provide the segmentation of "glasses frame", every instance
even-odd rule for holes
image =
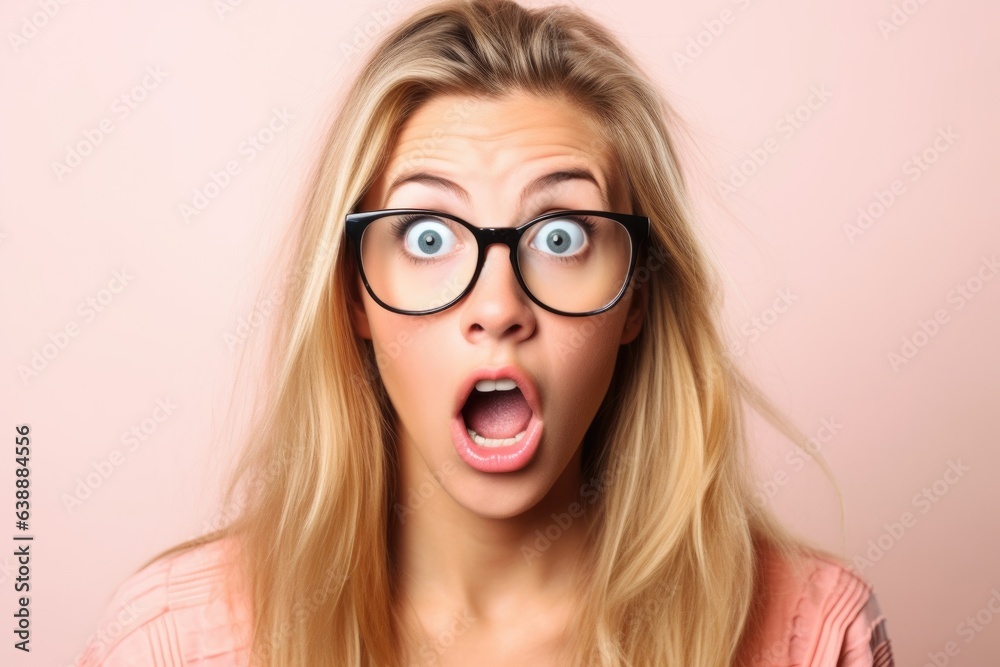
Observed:
[[[461,300],[474,288],[485,262],[486,251],[491,245],[498,244],[506,245],[509,249],[509,258],[517,280],[525,294],[538,306],[552,313],[572,317],[592,316],[607,311],[619,302],[626,291],[631,280],[641,246],[646,243],[650,235],[650,222],[647,216],[595,210],[568,210],[551,211],[536,217],[517,227],[477,227],[457,216],[445,212],[429,209],[396,208],[346,214],[345,222],[346,233],[353,243],[358,268],[367,291],[374,301],[387,310],[395,313],[415,316],[432,314],[445,310]],[[426,214],[449,219],[467,228],[475,238],[478,248],[477,265],[467,287],[456,297],[442,306],[426,310],[410,311],[392,307],[380,300],[369,283],[363,267],[361,252],[361,240],[368,225],[383,217],[407,214]],[[627,230],[631,243],[631,254],[628,271],[621,290],[610,303],[599,309],[582,313],[573,313],[557,310],[540,301],[528,288],[522,276],[517,258],[517,251],[523,234],[533,226],[550,219],[562,217],[568,215],[599,216],[615,220]]]

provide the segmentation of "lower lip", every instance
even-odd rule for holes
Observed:
[[[489,473],[500,473],[517,471],[529,464],[538,448],[543,430],[543,422],[533,413],[525,429],[525,434],[520,441],[512,445],[500,447],[486,447],[478,445],[469,436],[464,418],[461,413],[452,420],[451,431],[454,446],[460,457],[471,467],[479,471]]]

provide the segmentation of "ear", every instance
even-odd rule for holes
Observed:
[[[629,287],[632,293],[620,344],[625,345],[630,343],[637,338],[641,330],[646,313],[649,287],[645,282],[638,283],[633,275],[633,280]]]
[[[348,275],[353,276],[348,290],[349,312],[353,329],[359,337],[370,340],[372,338],[370,325],[362,296],[365,291],[365,287],[353,261],[349,261],[350,269]]]

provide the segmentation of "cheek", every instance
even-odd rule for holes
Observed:
[[[555,357],[561,366],[585,367],[596,361],[616,358],[624,325],[625,310],[616,308],[612,312],[590,317],[576,319],[555,331]],[[586,368],[579,368],[580,372],[585,372]]]
[[[567,397],[569,401],[567,408],[577,409],[599,404],[603,397],[613,372],[617,357],[623,324],[622,316],[584,318],[560,329],[549,347],[550,373],[557,386],[572,388]]]
[[[386,312],[372,322],[373,344],[378,368],[392,402],[400,414],[416,418],[426,414],[435,414],[431,401],[441,402],[441,396],[450,397],[447,388],[440,385],[454,373],[447,372],[449,357],[446,346],[441,343],[442,335],[434,330],[427,318],[402,316]]]

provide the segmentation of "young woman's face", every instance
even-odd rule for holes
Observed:
[[[530,300],[518,283],[505,245],[491,245],[473,290],[452,306],[435,314],[415,316],[394,313],[373,302],[358,275],[356,287],[362,301],[351,314],[356,332],[373,343],[382,380],[396,412],[400,464],[403,488],[442,488],[458,504],[477,514],[498,518],[518,515],[536,506],[548,494],[565,498],[579,489],[581,441],[609,387],[618,350],[639,334],[645,304],[644,291],[630,288],[613,308],[595,316],[569,317],[547,311]],[[630,213],[607,149],[590,118],[562,100],[519,94],[493,100],[441,95],[423,104],[404,124],[385,168],[359,205],[360,211],[394,208],[432,209],[452,214],[478,227],[516,227],[543,213],[563,209],[584,209]],[[521,391],[528,399],[508,411],[503,433],[527,430],[518,443],[491,449],[468,448],[461,409],[476,370],[519,369],[519,392],[527,379],[535,388]],[[576,175],[536,182],[540,177],[571,170]],[[533,438],[538,446],[522,452],[524,440]],[[526,412],[526,402],[534,402],[537,409]]]

